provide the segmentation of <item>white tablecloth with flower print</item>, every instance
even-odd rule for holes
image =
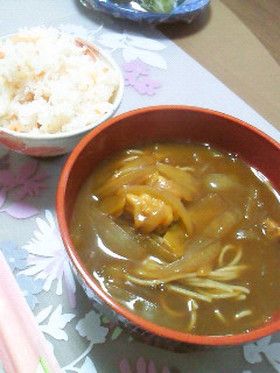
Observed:
[[[196,348],[184,353],[176,353],[156,348],[135,340],[127,333],[95,311],[81,288],[76,282],[69,264],[57,227],[55,207],[55,195],[58,178],[67,156],[50,159],[29,158],[0,148],[0,246],[28,303],[32,310],[39,326],[51,346],[63,372],[92,373],[186,373],[190,372],[209,373],[235,373],[280,372],[280,332],[262,339],[242,346],[222,348]],[[280,133],[188,55],[158,32],[152,28],[127,22],[89,11],[81,6],[78,0],[0,0],[0,36],[4,36],[21,28],[39,25],[53,26],[92,41],[112,55],[122,69],[126,83],[124,98],[118,113],[140,107],[161,104],[184,104],[211,108],[231,114],[251,123],[279,141]]]

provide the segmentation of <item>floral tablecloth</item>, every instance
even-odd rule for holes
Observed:
[[[39,325],[64,372],[91,373],[194,373],[232,373],[280,372],[280,332],[247,345],[222,348],[191,348],[188,352],[178,353],[163,350],[135,340],[118,326],[109,321],[105,316],[95,311],[80,286],[75,280],[58,231],[55,208],[55,197],[57,182],[67,155],[51,159],[29,158],[0,148],[0,247]],[[118,113],[140,107],[161,104],[184,104],[211,108],[231,114],[251,123],[279,141],[280,133],[188,55],[152,27],[127,22],[89,11],[74,0],[0,0],[0,36],[4,36],[21,28],[39,25],[53,26],[92,41],[112,55],[122,69],[125,79],[125,94]]]

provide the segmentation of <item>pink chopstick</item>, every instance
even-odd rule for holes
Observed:
[[[33,315],[1,251],[0,252],[0,359],[6,373],[60,373],[62,372],[54,356],[51,352],[43,335],[39,328]]]

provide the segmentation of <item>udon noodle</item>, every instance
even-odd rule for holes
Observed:
[[[106,160],[94,170],[80,192],[74,210],[71,232],[73,241],[88,269],[106,292],[134,312],[156,323],[177,330],[201,334],[230,334],[244,332],[269,320],[280,307],[278,292],[280,280],[277,275],[280,258],[279,244],[280,240],[280,210],[276,192],[260,173],[247,165],[237,156],[220,151],[206,144],[174,143],[161,143],[124,151]]]

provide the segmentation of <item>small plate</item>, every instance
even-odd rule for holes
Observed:
[[[85,7],[107,13],[119,18],[123,18],[135,21],[144,21],[150,23],[158,23],[182,20],[189,22],[191,22],[198,13],[209,4],[210,0],[79,0]]]

